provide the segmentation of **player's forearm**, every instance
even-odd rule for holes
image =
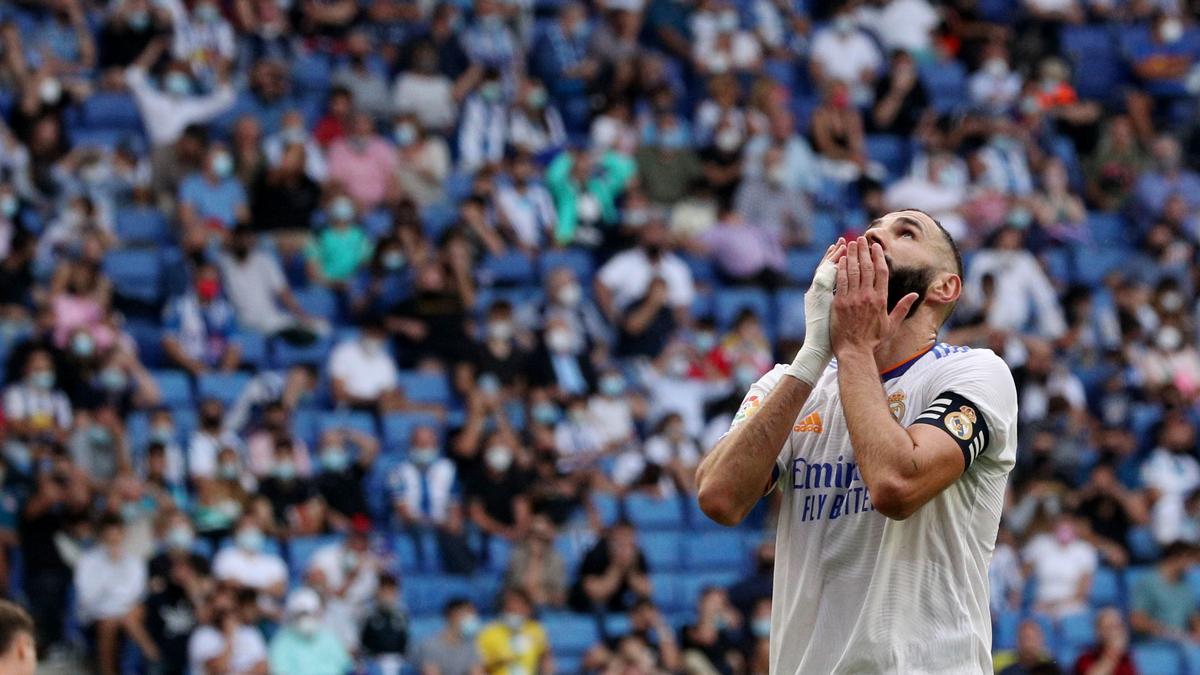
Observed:
[[[811,385],[786,375],[765,399],[760,410],[736,427],[719,442],[697,467],[696,480],[699,503],[703,511],[716,522],[726,525],[733,525],[741,521],[763,495],[770,482],[775,461],[788,438],[796,418],[812,390]]]
[[[848,432],[860,473],[871,494],[872,501],[881,512],[892,518],[891,506],[903,501],[904,485],[922,470],[914,454],[914,444],[910,436],[891,414],[879,376],[876,361],[872,352],[839,352],[837,369],[841,401]]]

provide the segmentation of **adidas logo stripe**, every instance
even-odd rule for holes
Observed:
[[[814,433],[822,433],[823,429],[821,418],[818,412],[813,412],[808,415],[793,427],[793,431],[797,433],[811,432]]]

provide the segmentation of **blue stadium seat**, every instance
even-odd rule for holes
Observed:
[[[705,285],[710,285],[716,283],[717,279],[716,271],[712,261],[708,258],[686,253],[678,254],[688,267],[696,284]]]
[[[1089,611],[1082,613],[1073,614],[1065,617],[1059,622],[1059,637],[1061,642],[1074,646],[1087,646],[1095,642],[1095,615]]]
[[[966,81],[966,73],[965,68],[961,62],[952,60],[940,60],[920,68],[921,79],[929,95],[933,108],[943,113],[950,112],[962,107],[967,100]]]
[[[382,417],[382,437],[385,451],[390,452],[400,450],[407,451],[411,436],[413,430],[419,426],[429,426],[441,432],[443,426],[437,416],[429,413],[408,412],[390,413]]]
[[[338,316],[338,304],[336,296],[328,289],[320,286],[313,285],[294,291],[295,298],[302,308],[311,315],[333,320]]]
[[[1112,246],[1123,246],[1129,243],[1130,229],[1126,220],[1119,214],[1113,213],[1091,212],[1087,218],[1087,227],[1091,240],[1095,245],[1107,247]]]
[[[416,371],[400,371],[399,376],[399,384],[408,399],[420,403],[433,403],[447,406],[451,404],[452,393],[448,377],[445,373],[432,373]]]
[[[1165,642],[1150,642],[1152,643],[1135,644],[1132,649],[1134,662],[1139,672],[1157,675],[1174,675],[1183,672],[1183,664],[1181,651],[1176,645]]]
[[[684,540],[684,561],[689,569],[700,571],[726,571],[739,572],[747,565],[747,556],[744,550],[741,532],[734,530],[725,531],[698,533],[690,536]]]
[[[166,219],[159,210],[151,208],[135,208],[118,209],[114,216],[115,226],[117,237],[123,245],[154,245],[168,243],[170,236]]]
[[[190,380],[186,372],[175,370],[157,370],[151,372],[160,390],[161,404],[167,407],[176,408],[192,406],[193,402],[192,389]]]
[[[1111,27],[1105,24],[1075,26],[1065,25],[1061,28],[1060,40],[1063,51],[1072,64],[1073,83],[1081,98],[1105,101],[1111,100],[1118,92],[1123,73],[1121,58],[1114,41]]]
[[[314,92],[322,94],[329,89],[332,74],[330,62],[324,54],[313,52],[298,55],[292,59],[291,77],[293,86],[302,92]]]
[[[652,571],[650,575],[651,587],[651,599],[660,611],[667,613],[687,608],[682,593],[681,579],[684,575],[673,573],[657,573]]]
[[[904,176],[908,170],[911,146],[908,138],[887,134],[872,134],[866,136],[865,143],[869,158],[883,165],[888,171],[888,175],[893,178]]]
[[[228,407],[236,400],[250,380],[250,375],[246,373],[235,372],[233,373],[210,373],[199,376],[197,383],[197,395],[202,399],[210,398],[219,400]]]
[[[1095,606],[1114,605],[1119,604],[1121,599],[1120,586],[1117,573],[1114,569],[1107,567],[1099,567],[1093,577],[1093,584],[1091,592],[1091,601]]]
[[[361,411],[331,411],[320,414],[317,419],[317,433],[321,434],[328,430],[343,429],[349,429],[372,435],[377,435],[374,417],[370,413]]]
[[[554,661],[556,672],[563,673],[580,673],[583,660],[583,655],[562,655],[554,653]]]
[[[1151,529],[1147,526],[1138,526],[1130,528],[1128,536],[1128,544],[1134,560],[1142,562],[1150,562],[1158,559],[1161,553],[1161,549],[1154,537]]]
[[[680,591],[682,604],[685,609],[694,609],[701,593],[705,588],[714,587],[727,588],[738,581],[739,574],[731,572],[694,572],[683,575],[680,580]]]
[[[596,492],[591,495],[591,503],[595,508],[602,524],[607,527],[613,524],[620,517],[621,505],[619,501],[614,495]]]
[[[477,276],[480,284],[486,286],[518,286],[531,285],[535,283],[535,277],[533,264],[529,257],[523,253],[514,251],[497,256],[488,256],[484,258],[477,272]]]
[[[265,338],[261,333],[239,331],[233,334],[230,339],[231,343],[236,345],[240,348],[242,362],[256,371],[265,368],[268,362],[267,353],[267,343]]]
[[[340,536],[332,535],[330,536],[318,536],[296,537],[289,540],[287,544],[288,555],[287,560],[290,573],[294,580],[300,580],[304,578],[314,554],[322,548],[340,540]]]
[[[323,336],[316,339],[313,343],[303,346],[294,346],[279,337],[273,340],[271,346],[271,361],[277,368],[287,368],[298,365],[322,365],[326,361],[333,345],[331,337]]]
[[[640,546],[643,553],[651,570],[658,572],[674,572],[679,571],[682,565],[682,536],[679,532],[671,531],[660,531],[656,532],[643,534],[640,539]]]
[[[558,268],[567,268],[573,271],[586,293],[589,289],[595,269],[591,254],[583,250],[577,249],[562,249],[543,252],[538,259],[538,267],[540,276],[544,279],[549,273]]]
[[[421,218],[425,233],[431,237],[436,238],[456,221],[458,216],[457,207],[452,204],[444,202],[426,205],[421,212]]]
[[[765,325],[769,323],[770,311],[770,298],[766,292],[757,288],[730,288],[726,289],[718,289],[714,295],[714,318],[718,326],[723,329],[730,327],[740,312],[746,309],[752,310]]]
[[[804,289],[800,288],[784,288],[777,291],[774,298],[776,325],[775,332],[780,338],[800,338],[805,334]]]
[[[553,650],[556,655],[561,654],[568,656],[581,656],[591,647],[598,642],[599,638],[595,618],[590,616],[562,613],[555,613],[543,614],[541,621],[550,639]]]
[[[672,496],[661,498],[640,494],[631,494],[626,499],[625,507],[626,517],[639,529],[660,530],[681,528],[683,524],[683,518],[678,497]]]
[[[1073,278],[1072,270],[1073,264],[1069,250],[1064,248],[1057,249],[1046,249],[1039,254],[1040,259],[1046,268],[1047,273],[1052,280],[1065,283],[1070,282]]]
[[[442,629],[445,625],[444,619],[441,616],[435,615],[429,616],[415,616],[410,619],[408,624],[409,644],[415,646],[432,637]]]
[[[816,268],[825,252],[825,248],[819,246],[820,240],[813,237],[814,243],[808,247],[789,249],[787,253],[786,271],[787,277],[801,287],[806,287],[810,284]]]
[[[112,280],[116,295],[150,304],[157,303],[160,298],[160,287],[161,273],[159,253],[153,250],[143,250],[126,249],[112,251],[106,254],[103,263],[104,274]]]
[[[726,528],[710,518],[702,512],[696,499],[692,498],[685,498],[683,501],[688,527],[693,530],[709,530],[724,531]]]
[[[448,575],[410,575],[402,581],[402,594],[410,611],[415,615],[429,615],[441,612],[448,600],[457,597],[473,598],[473,587],[470,579]]]
[[[507,569],[509,561],[511,557],[513,546],[505,539],[498,537],[489,537],[487,541],[488,543],[488,553],[486,563],[487,570],[497,573],[503,573]]]
[[[421,567],[416,544],[407,532],[396,532],[391,539],[391,550],[396,559],[402,575],[412,574]]]
[[[88,129],[108,129],[138,131],[142,129],[141,115],[132,96],[127,94],[101,91],[90,96],[82,103],[82,122]]]
[[[1122,268],[1122,266],[1130,262],[1130,252],[1122,246],[1086,246],[1073,249],[1075,281],[1091,287],[1098,286],[1109,273]]]
[[[1012,610],[1005,610],[998,613],[993,620],[993,649],[998,651],[1015,649],[1018,630],[1021,619],[1019,612]]]
[[[624,613],[606,613],[603,620],[605,629],[608,635],[613,636],[625,635],[631,631],[631,621],[629,615]]]

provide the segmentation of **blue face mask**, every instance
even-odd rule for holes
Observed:
[[[553,403],[547,402],[542,402],[535,405],[531,412],[533,419],[540,424],[547,425],[553,425],[559,420],[560,414],[558,409]]]
[[[330,204],[329,211],[329,217],[335,222],[345,223],[353,220],[355,213],[354,205],[350,199],[345,197],[338,197]]]
[[[421,448],[412,448],[409,453],[409,457],[411,461],[419,466],[428,466],[438,459],[439,453],[437,447],[425,447]]]
[[[294,479],[296,475],[296,471],[294,465],[290,462],[281,462],[276,464],[273,470],[273,474],[278,480],[288,481]]]
[[[624,392],[625,386],[624,379],[618,375],[609,375],[602,378],[599,384],[600,392],[605,396],[612,397],[616,397],[620,395]]]
[[[768,617],[754,619],[751,625],[752,634],[757,638],[766,638],[769,636],[771,629],[771,619]]]
[[[131,502],[127,502],[120,507],[120,515],[123,521],[127,523],[137,520],[141,513],[141,508],[137,503]]]
[[[111,432],[106,428],[98,425],[94,425],[89,428],[87,433],[88,439],[92,445],[108,445],[112,439]]]
[[[391,271],[395,271],[401,269],[405,263],[405,258],[402,252],[398,251],[387,251],[382,257],[382,264],[384,268]]]
[[[482,85],[479,90],[480,95],[486,102],[496,102],[500,100],[502,94],[502,90],[500,84],[495,82],[490,82]]]
[[[702,353],[708,353],[716,346],[716,338],[714,334],[708,331],[704,331],[696,334],[695,337],[695,346],[698,351]]]
[[[150,17],[148,13],[141,10],[131,12],[128,18],[128,25],[134,30],[139,32],[150,26]]]
[[[464,638],[473,638],[480,630],[482,623],[478,616],[472,614],[462,619],[459,624],[459,629]]]
[[[44,390],[49,390],[53,388],[55,384],[55,373],[52,371],[39,371],[29,374],[28,381],[33,387]]]
[[[232,174],[234,166],[232,157],[227,153],[222,152],[213,157],[212,162],[212,170],[215,175],[220,178],[225,178]]]
[[[151,431],[150,436],[152,440],[165,444],[173,443],[175,439],[175,432],[174,428],[168,425],[155,426]]]
[[[678,150],[686,147],[688,141],[687,134],[681,127],[677,126],[669,130],[662,132],[659,136],[659,146],[665,149],[672,150]]]
[[[93,338],[87,333],[79,333],[72,337],[71,345],[73,353],[80,357],[89,357],[95,352],[95,343]]]
[[[118,392],[126,390],[128,379],[124,371],[118,368],[105,368],[99,374],[98,378],[100,386],[107,391],[112,392]]]
[[[191,93],[191,82],[187,75],[177,71],[172,71],[165,76],[164,85],[164,89],[169,93],[176,96],[186,96]]]
[[[11,218],[17,213],[19,206],[19,202],[16,196],[11,194],[7,194],[0,197],[0,215],[2,215],[6,218]]]
[[[399,123],[394,130],[394,137],[398,145],[402,147],[406,147],[412,144],[416,139],[417,134],[416,129],[411,123]]]
[[[343,471],[349,465],[349,459],[347,454],[344,449],[331,447],[324,450],[321,457],[322,464],[326,471],[335,473]]]
[[[254,528],[243,530],[238,532],[235,537],[235,544],[244,551],[253,552],[257,552],[261,550],[265,542],[265,538],[262,532]]]

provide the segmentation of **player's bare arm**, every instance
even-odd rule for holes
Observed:
[[[875,509],[887,517],[900,520],[908,517],[956,480],[964,470],[961,450],[949,434],[927,425],[901,426],[891,414],[880,378],[876,354],[881,345],[894,337],[919,295],[911,293],[900,299],[889,314],[887,307],[889,271],[881,245],[861,238],[849,243],[847,255],[837,263],[837,291],[833,302],[831,342],[838,361],[838,380],[846,423],[861,475],[870,493]]]
[[[828,335],[828,308],[832,300],[834,264],[845,256],[847,250],[843,240],[839,240],[827,250],[805,299],[807,328],[804,346],[782,380],[770,393],[753,416],[748,416],[719,441],[697,468],[696,480],[700,507],[713,520],[728,527],[740,523],[771,485],[775,461],[815,383],[831,357]]]

